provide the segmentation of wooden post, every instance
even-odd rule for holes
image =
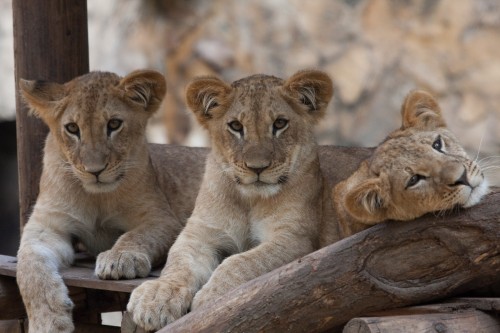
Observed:
[[[15,83],[18,88],[19,78],[52,81],[62,83],[88,72],[89,68],[87,20],[87,9],[86,0],[16,0],[12,2],[13,10],[15,73]],[[38,195],[40,178],[42,167],[42,150],[48,130],[42,121],[28,114],[28,109],[21,99],[17,88],[16,90],[17,141],[18,157],[20,208],[20,217],[21,227],[27,222],[29,215]]]

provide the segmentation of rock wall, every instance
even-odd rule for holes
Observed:
[[[325,144],[374,146],[400,124],[399,111],[402,100],[409,91],[417,88],[429,90],[438,98],[450,126],[460,137],[471,153],[475,154],[482,139],[481,153],[498,155],[500,148],[500,129],[498,104],[500,106],[500,2],[493,0],[349,0],[338,1],[264,0],[245,1],[216,0],[206,6],[206,2],[191,0],[184,7],[180,20],[175,9],[165,16],[166,73],[169,81],[169,97],[165,104],[165,119],[170,140],[181,143],[189,141],[187,134],[194,126],[186,114],[183,96],[185,85],[195,75],[216,74],[229,81],[254,73],[259,72],[285,77],[302,68],[319,68],[330,74],[335,82],[336,94],[327,118],[318,128],[318,140]]]

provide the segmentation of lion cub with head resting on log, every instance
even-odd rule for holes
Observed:
[[[341,238],[346,237],[385,220],[411,220],[427,213],[450,210],[456,207],[469,207],[477,204],[488,191],[488,184],[479,165],[475,160],[471,160],[453,133],[447,128],[438,104],[431,95],[423,91],[413,91],[406,98],[401,108],[402,120],[401,128],[393,132],[376,148],[371,157],[363,161],[360,166],[351,176],[334,187],[332,198],[337,215]]]
[[[201,124],[207,128],[211,137],[212,149],[207,159],[205,173],[193,213],[169,253],[166,266],[158,280],[145,282],[133,291],[128,306],[135,322],[148,330],[156,330],[182,316],[189,308],[194,309],[243,283],[285,264],[318,248],[321,208],[322,178],[313,130],[313,126],[324,114],[333,93],[331,78],[319,71],[302,71],[285,80],[270,76],[258,75],[245,78],[229,85],[216,78],[204,77],[195,80],[187,87],[187,102]]]
[[[185,148],[148,146],[145,137],[146,122],[159,106],[166,90],[164,77],[155,71],[136,71],[123,78],[111,73],[95,72],[81,76],[65,84],[20,80],[22,94],[33,110],[49,127],[50,131],[46,141],[39,195],[32,214],[24,229],[18,254],[17,279],[29,318],[30,332],[50,333],[74,331],[71,312],[73,306],[58,269],[71,264],[74,256],[73,239],[81,242],[91,254],[98,255],[95,272],[100,278],[111,279],[145,277],[153,266],[164,262],[167,252],[192,210],[203,171],[205,152],[193,149],[186,153]]]

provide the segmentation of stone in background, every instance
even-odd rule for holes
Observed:
[[[334,78],[336,94],[327,118],[320,126],[318,136],[320,143],[328,144],[373,146],[382,140],[387,133],[400,126],[399,107],[408,91],[416,88],[429,90],[439,99],[450,127],[459,135],[471,154],[476,154],[482,138],[481,154],[498,155],[500,139],[499,111],[497,107],[500,103],[500,2],[493,0],[398,0],[352,0],[336,1],[266,0],[244,1],[214,0],[207,7],[206,2],[190,0],[189,5],[204,3],[204,7],[185,11],[183,20],[169,21],[169,15],[165,16],[166,75],[169,81],[169,96],[165,104],[165,117],[169,140],[180,144],[188,142],[195,122],[186,123],[186,113],[183,95],[186,84],[194,75],[215,74],[229,81],[258,72],[285,77],[302,68],[318,68],[326,71]]]

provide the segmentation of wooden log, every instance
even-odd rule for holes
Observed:
[[[429,215],[413,221],[383,223],[315,252],[247,283],[211,303],[188,314],[158,332],[224,332],[233,331],[256,332],[319,332],[340,327],[352,318],[374,311],[405,306],[445,297],[495,281],[500,275],[500,192],[494,192],[485,197],[482,203],[472,208],[439,217]]]
[[[15,78],[17,87],[20,78],[52,81],[62,83],[88,72],[89,68],[87,21],[87,9],[86,0],[24,0],[12,2],[14,34]],[[39,183],[42,167],[42,149],[48,130],[41,120],[28,115],[28,110],[17,91],[16,96],[17,143],[19,176],[20,216],[21,227],[25,224],[38,195]]]
[[[13,277],[1,276],[0,277],[0,320],[4,320],[19,319],[24,318],[26,314],[20,293],[15,280]]]
[[[500,311],[500,298],[459,297],[446,300],[444,303],[437,303],[400,308],[384,311],[374,312],[360,318],[354,318],[349,321],[343,329],[343,333],[380,332],[418,332],[423,331],[422,327],[426,328],[425,332],[446,332],[495,332],[500,331],[498,315],[493,316],[483,312],[496,313]]]
[[[488,312],[500,312],[500,298],[478,297],[456,297],[445,300],[441,303],[433,303],[422,305],[413,306],[382,311],[377,311],[369,313],[363,316],[369,317],[392,316],[413,315],[417,314],[438,313],[452,313],[467,310],[478,310]]]
[[[387,333],[400,332],[427,333],[434,332],[438,333],[451,332],[471,332],[494,333],[500,332],[500,320],[494,316],[475,310],[468,310],[463,312],[451,313],[416,315],[379,317],[355,318],[349,321],[342,332],[345,333]]]
[[[462,306],[466,306],[472,308],[484,311],[500,313],[500,298],[476,297],[459,297],[453,298],[448,300],[446,305],[452,304],[451,305],[461,304]]]

